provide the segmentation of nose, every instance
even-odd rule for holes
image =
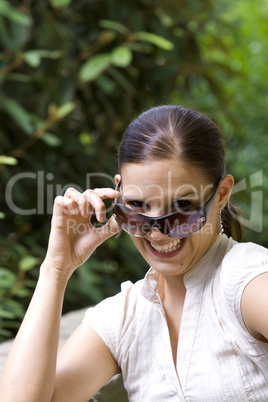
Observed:
[[[160,238],[166,237],[158,228],[153,226],[150,230],[147,235],[150,239],[154,241],[158,241],[162,239]]]

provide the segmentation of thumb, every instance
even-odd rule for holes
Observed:
[[[97,229],[98,233],[98,234],[102,240],[103,241],[104,241],[113,236],[119,232],[121,228],[114,217],[115,216],[111,216],[107,223],[101,227]]]

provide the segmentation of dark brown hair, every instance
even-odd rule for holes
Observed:
[[[119,149],[118,164],[120,173],[123,163],[140,163],[153,160],[160,160],[174,158],[180,159],[201,169],[207,180],[215,184],[221,176],[225,174],[225,155],[222,137],[220,130],[214,122],[204,115],[191,109],[175,105],[165,105],[152,108],[144,112],[131,123],[126,130],[123,136]],[[236,241],[241,241],[242,235],[242,227],[239,221],[239,209],[237,209],[229,201],[222,212],[222,217],[225,235],[233,237]]]

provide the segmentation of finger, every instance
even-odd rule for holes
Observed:
[[[71,211],[76,214],[79,212],[83,218],[91,218],[94,208],[96,212],[97,221],[104,222],[106,218],[106,209],[105,205],[102,201],[102,199],[112,198],[118,197],[120,193],[110,188],[97,188],[93,190],[89,189],[82,193],[81,193],[74,188],[69,187],[65,192],[64,197],[69,198],[73,200],[74,204],[66,202],[66,212]],[[75,206],[76,203],[77,209]]]
[[[109,188],[96,188],[93,190],[101,199],[105,199],[109,198],[113,199],[117,197],[119,197],[120,193],[119,191]]]
[[[119,197],[120,196],[120,192],[116,190],[109,188],[96,188],[92,191],[97,194],[101,200],[108,199],[115,199]],[[104,222],[106,218],[106,213],[110,210],[111,206],[110,205],[107,211],[106,207],[104,203],[102,203],[100,212],[99,214],[97,209],[96,211],[96,215],[99,222]]]
[[[60,213],[60,214],[64,213],[68,215],[77,215],[79,212],[78,206],[75,200],[74,199],[63,196],[57,196],[55,199],[54,204],[54,208],[57,215]]]
[[[59,196],[57,196],[54,201],[53,209],[52,222],[52,226],[58,228],[62,228],[66,226],[66,215],[68,216],[73,215],[77,215],[79,212],[78,208],[75,202],[71,199],[65,197]]]
[[[82,201],[83,205],[79,203],[81,209],[81,213],[85,218],[92,214],[92,207],[94,208],[96,213],[96,217],[99,222],[104,222],[106,218],[106,206],[102,200],[109,198],[113,199],[121,194],[113,189],[109,188],[97,188],[93,190],[89,189],[85,191],[82,195],[84,197]]]
[[[87,218],[92,215],[93,211],[94,209],[95,211],[97,220],[100,222],[104,222],[106,218],[106,207],[104,203],[97,193],[93,190],[88,189],[84,192],[79,200],[79,206],[80,212],[83,217]]]
[[[66,204],[65,212],[74,215],[78,215],[79,213],[79,201],[81,197],[82,194],[77,190],[74,188],[71,187],[67,189],[64,195],[62,203]],[[67,199],[71,199],[72,201],[72,203],[68,203]]]
[[[88,189],[83,193],[81,193],[74,188],[71,187],[67,189],[64,195],[65,196],[73,199],[78,202],[80,196],[85,193],[93,191],[94,192],[102,199],[109,198],[113,199],[114,198],[118,197],[120,194],[120,192],[111,188],[95,188],[94,190],[90,189]]]
[[[77,206],[78,210],[82,217],[86,219],[91,218],[94,209],[96,209],[98,218],[101,214],[102,217],[101,223],[104,221],[106,216],[105,213],[103,215],[103,208],[105,211],[105,205],[97,194],[94,194],[93,190],[89,189],[82,193],[73,188],[68,188],[64,196],[68,199],[72,199]]]
[[[64,195],[64,197],[70,198],[72,199],[78,204],[79,199],[81,196],[83,194],[74,188],[71,187],[67,189]]]
[[[100,237],[102,242],[107,239],[118,233],[120,230],[121,229],[114,216],[111,216],[111,217],[106,224],[101,227],[97,229],[98,234]]]

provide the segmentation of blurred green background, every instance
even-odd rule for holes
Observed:
[[[267,175],[268,161],[267,142],[268,79],[267,70],[268,48],[268,2],[263,0],[248,1],[206,0],[86,0],[14,1],[0,0],[0,176],[1,186],[0,217],[0,341],[14,335],[25,312],[38,276],[39,266],[45,255],[50,225],[53,198],[63,193],[70,184],[84,191],[86,187],[112,186],[111,179],[117,171],[117,147],[124,129],[134,116],[150,106],[168,103],[182,104],[203,111],[219,124],[222,129],[227,150],[227,171],[233,174],[238,185],[233,200],[248,212],[244,240],[268,246],[266,235],[268,226]],[[119,290],[121,281],[141,279],[148,267],[134,248],[127,235],[124,233],[107,241],[73,276],[67,288],[64,311],[80,308],[95,303]]]

